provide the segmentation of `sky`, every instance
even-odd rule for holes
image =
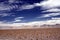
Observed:
[[[45,25],[43,24],[51,25],[60,24],[60,0],[0,0],[0,26],[14,26],[27,25],[34,25],[32,24],[36,25],[34,24]]]

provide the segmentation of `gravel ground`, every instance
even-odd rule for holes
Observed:
[[[40,28],[38,29],[17,29],[5,30],[0,30],[0,40],[60,40],[60,28]]]

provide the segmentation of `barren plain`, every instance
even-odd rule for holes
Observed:
[[[37,28],[35,29],[13,29],[9,30],[11,29],[7,30],[0,30],[0,40],[60,40],[60,28]]]

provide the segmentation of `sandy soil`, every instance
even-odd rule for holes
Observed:
[[[38,28],[36,29],[18,29],[6,30],[0,30],[0,40],[60,40],[60,28]]]

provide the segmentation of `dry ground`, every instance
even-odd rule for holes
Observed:
[[[38,28],[36,29],[18,29],[6,30],[0,30],[0,40],[60,40],[60,28]]]

